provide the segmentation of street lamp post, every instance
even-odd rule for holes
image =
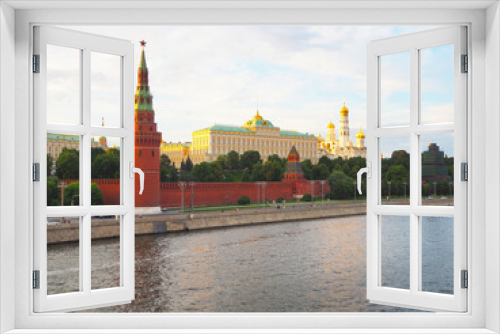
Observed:
[[[387,181],[388,187],[388,200],[391,201],[391,181]]]
[[[406,201],[406,188],[407,182],[405,181],[403,182],[404,188],[404,201]]]
[[[314,202],[314,185],[315,181],[312,180],[310,183],[311,189],[311,196],[312,200],[310,201]]]
[[[325,181],[323,179],[321,182],[321,190],[322,200],[322,204],[324,201],[324,185]]]
[[[354,198],[354,202],[356,202],[356,189],[357,181],[353,181],[353,188]]]
[[[436,193],[437,187],[436,189],[437,182],[435,181],[433,182],[434,188],[434,198],[438,197],[437,196],[437,191]]]
[[[262,182],[263,192],[263,207],[265,207],[266,203],[265,190],[266,186],[266,182]]]
[[[61,206],[64,206],[64,189],[68,187],[68,185],[62,181],[60,181],[58,185],[58,188],[62,189],[61,190]]]
[[[453,182],[450,182],[449,184],[450,192],[449,191],[450,194],[450,198],[453,194]]]
[[[257,184],[257,200],[258,208],[260,208],[260,182],[255,183]]]
[[[184,212],[184,190],[186,186],[186,182],[182,181],[180,182],[179,183],[179,187],[181,190],[181,204],[182,212]]]
[[[194,210],[194,188],[195,182],[191,181],[190,183],[191,187],[191,212],[195,211]]]

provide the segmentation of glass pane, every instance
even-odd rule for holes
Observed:
[[[119,128],[121,124],[121,57],[119,56],[100,53],[95,52],[91,52],[91,125],[95,127],[101,126]]]
[[[406,126],[410,124],[410,52],[405,52],[380,57],[381,68],[380,77],[381,81],[380,98],[381,118],[380,125],[383,127]]]
[[[453,206],[454,202],[453,189],[454,163],[454,138],[453,134],[429,134],[421,136],[422,159],[422,205]]]
[[[453,277],[454,263],[454,219],[450,217],[421,217],[422,267],[422,291],[450,294],[454,293],[453,289],[454,281]]]
[[[410,289],[410,220],[409,216],[380,216],[381,240],[381,286],[405,289]]]
[[[410,141],[409,136],[403,136],[401,137],[385,137],[380,139],[381,159],[381,203],[387,205],[408,205],[410,196],[410,153]]]
[[[97,289],[119,287],[120,285],[120,230],[121,220],[120,216],[93,216],[91,220],[91,233],[92,237],[91,248],[91,289]]]
[[[80,226],[80,217],[47,217],[47,294],[49,295],[80,291],[80,258],[79,254]]]
[[[46,78],[47,82],[47,122],[50,123],[76,124],[80,124],[80,114],[81,73],[80,69],[81,59],[81,50],[53,45],[47,45],[47,74]]]
[[[120,153],[121,139],[116,137],[102,137],[92,137],[91,148],[91,172],[92,184],[91,189],[92,201],[92,205],[121,205],[120,184],[120,161],[121,163]]]
[[[421,123],[445,123],[454,121],[454,45],[447,45],[425,49],[420,50],[421,74]]]
[[[65,206],[80,205],[79,196],[79,190],[80,168],[79,162],[80,158],[80,136],[76,135],[53,134],[47,133],[47,206]]]

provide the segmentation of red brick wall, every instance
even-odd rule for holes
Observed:
[[[194,202],[194,206],[210,205],[236,204],[238,199],[243,196],[248,196],[252,202],[263,201],[264,192],[261,186],[254,182],[232,182],[230,183],[197,183],[193,186]],[[177,207],[181,206],[182,191],[177,183],[162,183],[160,189],[160,201],[162,207]],[[288,200],[293,198],[294,185],[293,182],[266,182],[265,193],[265,200],[271,202],[281,196]],[[191,186],[187,182],[184,192],[184,207],[190,206],[191,200]],[[297,188],[305,192],[299,194],[311,193],[310,182],[305,181]],[[315,197],[321,197],[321,186],[317,180],[314,189]],[[325,182],[324,191],[325,195],[329,190],[329,186]],[[260,187],[260,193],[257,192]]]
[[[243,196],[248,196],[252,202],[257,202],[258,196],[262,203],[264,193],[261,186],[254,182],[232,182],[230,183],[195,183],[193,187],[194,193],[194,206],[213,205],[236,204],[238,199]],[[315,181],[312,189],[310,181],[305,180],[301,182],[266,182],[265,193],[265,200],[271,202],[281,196],[288,200],[293,198],[294,193],[300,195],[314,191],[314,197],[321,197],[322,194],[320,181]],[[181,206],[181,200],[182,192],[178,183],[161,183],[157,182],[156,186],[159,191],[158,199],[151,199],[150,203],[155,202],[162,207],[177,207]],[[103,193],[104,200],[104,204],[109,205],[118,205],[120,196],[120,184],[118,179],[93,179],[92,182],[97,184]],[[191,201],[191,186],[187,182],[184,192],[184,206],[189,208]],[[145,190],[143,195],[136,194],[136,208],[144,204],[141,198],[145,194],[151,194],[151,192],[146,192],[149,183],[145,183]],[[325,195],[329,190],[329,187],[326,181],[323,191]],[[66,180],[67,183],[76,182],[73,180]],[[140,186],[136,184],[136,190]],[[260,193],[257,192],[260,187]]]

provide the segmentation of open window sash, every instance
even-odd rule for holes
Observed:
[[[134,183],[133,175],[129,169],[133,169],[134,155],[134,97],[133,77],[134,63],[133,59],[134,49],[133,44],[129,41],[52,27],[36,26],[34,30],[34,54],[38,59],[33,71],[34,111],[34,162],[39,164],[39,181],[34,183],[34,258],[33,269],[38,281],[33,290],[34,296],[34,312],[49,312],[79,310],[128,303],[134,299]],[[47,91],[54,88],[48,85],[47,67],[48,45],[72,49],[79,53],[79,72],[78,76],[79,88],[77,93],[79,121],[74,124],[60,124],[47,122]],[[49,222],[48,217],[56,221],[65,217],[76,217],[79,222],[79,252],[77,281],[75,291],[67,293],[48,293],[48,268],[47,233]],[[56,136],[73,135],[77,140],[79,159],[79,205],[71,206],[47,206],[47,174],[48,134]],[[120,115],[120,125],[115,128],[96,127],[91,125],[91,58],[92,52],[115,56],[119,63],[120,91],[119,105]],[[110,136],[119,138],[120,172],[120,204],[115,206],[107,205],[97,206],[91,205],[91,149],[93,136]],[[92,289],[92,223],[92,216],[96,217],[109,216],[118,217],[120,234],[119,249],[119,269],[120,279],[114,288]],[[64,67],[65,63],[61,62],[60,67]]]
[[[461,163],[467,163],[467,128],[466,124],[467,96],[467,77],[462,64],[463,55],[467,55],[466,36],[466,27],[455,26],[436,29],[373,41],[367,45],[367,68],[368,72],[367,87],[367,145],[368,149],[367,164],[371,169],[368,174],[367,183],[367,298],[373,303],[416,309],[463,312],[467,310],[467,289],[462,288],[461,281],[462,270],[467,270],[467,182],[460,181]],[[453,95],[453,121],[446,123],[425,123],[421,121],[422,69],[422,49],[453,45],[453,78],[450,85]],[[453,224],[450,234],[453,234],[452,258],[453,264],[453,273],[452,292],[447,294],[422,291],[422,220],[429,217],[451,217]],[[454,158],[453,172],[454,206],[449,206],[423,205],[422,188],[422,146],[421,136],[439,134],[453,134]],[[409,54],[409,123],[403,126],[383,126],[382,118],[382,57],[405,52]],[[388,287],[382,283],[382,217],[409,216],[409,289]],[[410,202],[406,205],[394,205],[382,202],[382,139],[401,136],[409,137],[410,171]]]

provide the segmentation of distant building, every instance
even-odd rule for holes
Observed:
[[[335,126],[331,121],[327,126],[326,138],[324,140],[319,134],[318,139],[318,146],[319,156],[326,156],[332,159],[339,157],[346,159],[353,157],[362,157],[366,158],[365,135],[360,128],[356,136],[356,143],[354,145],[350,138],[349,117],[349,110],[345,105],[345,100],[343,106],[340,110],[340,129],[339,138],[337,139],[335,131]]]
[[[48,155],[52,158],[53,164],[52,166],[46,166],[54,171],[57,159],[64,148],[73,149],[79,150],[80,146],[79,140],[79,136],[75,135],[67,135],[53,134],[49,133],[47,136],[47,151]],[[109,149],[108,148],[107,143],[107,139],[104,137],[100,137],[98,141],[95,141],[92,137],[91,142],[91,147],[99,147],[105,150]]]
[[[436,143],[429,143],[428,150],[422,153],[422,180],[430,184],[434,182],[439,182],[443,180],[451,181],[451,177],[448,173],[448,166],[445,161],[444,152],[440,150]]]
[[[287,157],[288,150],[294,143],[302,153],[302,159],[309,159],[314,163],[318,162],[317,138],[311,134],[296,131],[282,130],[278,127],[274,126],[272,122],[264,119],[257,110],[256,114],[252,119],[245,122],[241,127],[229,125],[216,125],[193,132],[192,137],[192,142],[178,143],[167,143],[163,142],[161,146],[161,154],[165,154],[169,156],[170,160],[179,168],[182,161],[186,161],[188,155],[194,164],[198,164],[205,161],[208,162],[216,161],[218,156],[226,154],[233,150],[241,154],[247,151],[254,150],[259,152],[263,160],[267,160],[268,157],[275,154],[283,158]]]

